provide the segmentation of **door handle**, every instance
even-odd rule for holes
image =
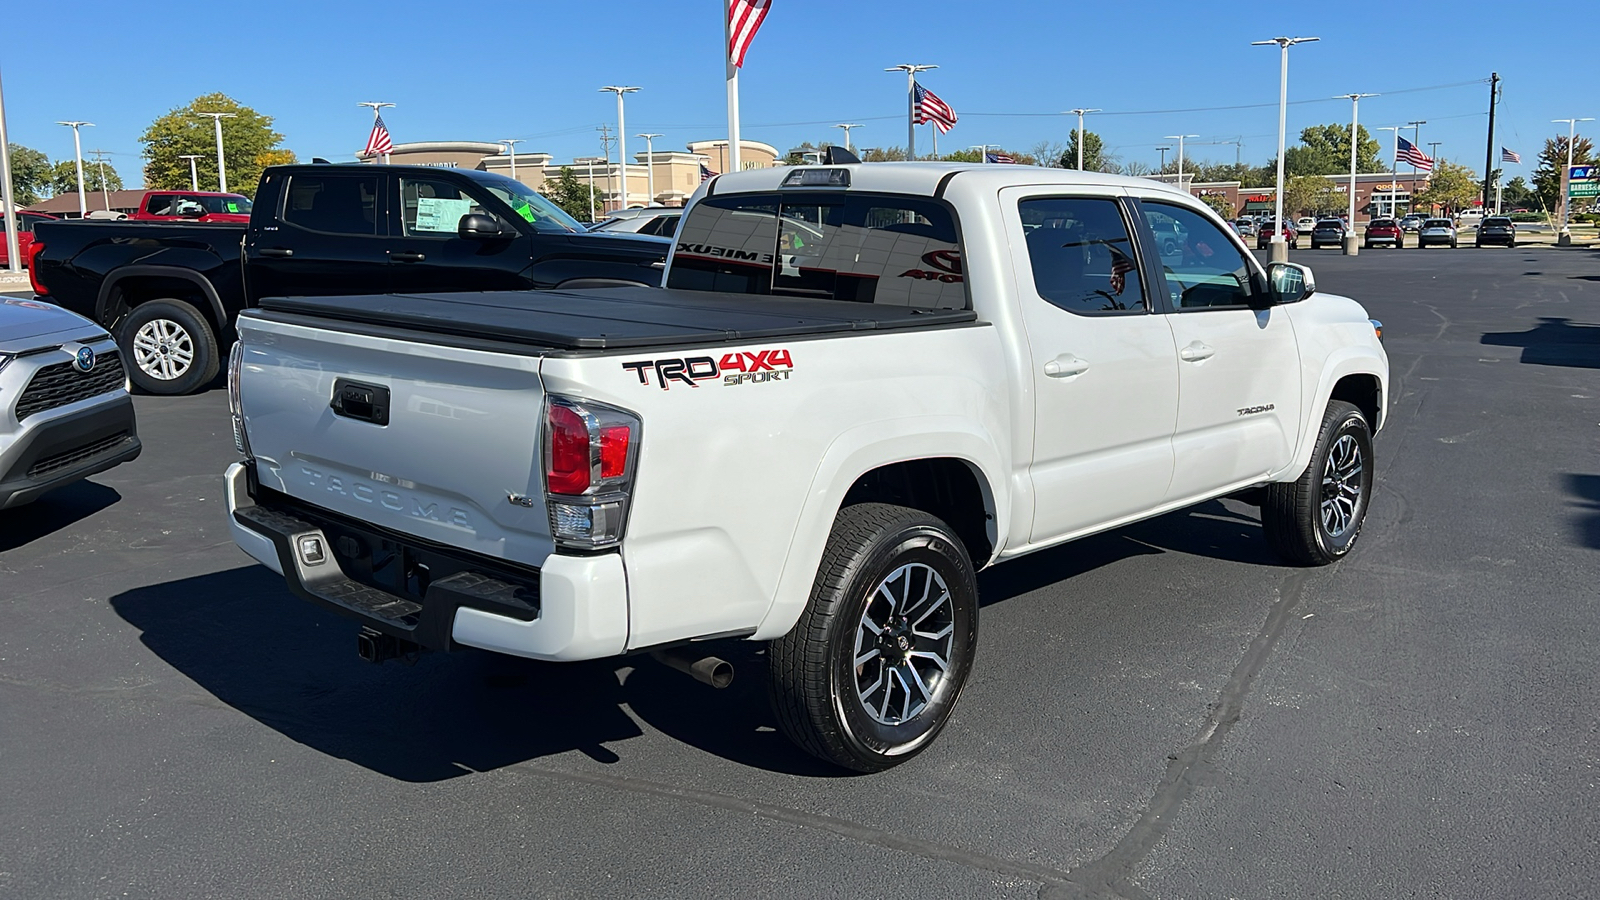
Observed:
[[[393,251],[390,255],[391,259],[402,262],[420,262],[426,259],[425,254],[420,252],[400,251]]]
[[[267,257],[288,258],[293,256],[293,250],[288,248],[270,247],[265,247],[258,250],[258,255]]]
[[[1054,378],[1065,378],[1080,375],[1089,369],[1089,363],[1069,353],[1065,353],[1045,363],[1044,371],[1047,376]]]
[[[1214,355],[1215,349],[1199,341],[1194,341],[1180,350],[1179,355],[1182,360],[1190,362],[1199,362],[1208,359]]]

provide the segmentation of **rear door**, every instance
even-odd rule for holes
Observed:
[[[399,231],[390,239],[390,290],[397,292],[441,292],[527,289],[530,285],[526,272],[532,261],[531,239],[483,189],[447,177],[402,173],[393,178]],[[459,219],[473,212],[496,218],[504,232],[515,237],[495,239],[465,239],[458,236]]]
[[[277,205],[270,215],[257,214],[252,221],[245,247],[245,261],[251,300],[266,296],[339,295],[383,292],[387,290],[388,238],[384,217],[383,183],[387,176],[376,168],[331,167],[309,171],[294,171],[286,176],[277,197]],[[258,220],[265,223],[259,228],[253,223]]]

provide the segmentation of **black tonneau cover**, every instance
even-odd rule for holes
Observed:
[[[262,298],[261,310],[566,350],[598,350],[750,340],[800,335],[891,330],[973,322],[977,318],[972,310],[936,310],[817,299],[630,287],[566,291],[507,291],[503,292]]]

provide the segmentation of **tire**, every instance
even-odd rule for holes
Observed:
[[[1505,245],[1509,248],[1515,248],[1516,244],[1514,239],[1510,241]]]
[[[178,395],[192,393],[211,381],[219,371],[220,361],[216,337],[207,321],[188,304],[174,300],[156,300],[139,304],[123,322],[118,341],[130,378],[134,385],[147,393],[165,395]]]
[[[1270,484],[1262,511],[1263,528],[1273,550],[1287,561],[1305,566],[1321,566],[1337,561],[1349,553],[1358,538],[1370,500],[1374,476],[1370,426],[1359,408],[1342,401],[1330,401],[1325,411],[1314,452],[1306,470],[1295,482]],[[1329,473],[1335,476],[1332,494],[1327,494]]]
[[[873,503],[845,507],[837,516],[805,610],[791,632],[769,644],[769,693],[781,731],[809,754],[859,773],[881,771],[910,759],[929,746],[947,721],[968,677],[976,645],[978,610],[975,574],[964,547],[944,522],[917,509]],[[936,592],[942,579],[944,600],[929,608],[917,595]],[[942,654],[943,667],[926,656],[911,658],[908,653]],[[921,616],[913,621],[900,614],[907,609]],[[874,655],[857,667],[858,656]]]

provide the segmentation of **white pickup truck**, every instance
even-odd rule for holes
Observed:
[[[1154,181],[1030,167],[908,163],[777,168],[722,175],[703,186],[686,213],[660,289],[268,299],[241,314],[228,378],[240,461],[225,475],[230,520],[236,543],[302,597],[360,621],[363,657],[472,647],[543,660],[582,660],[651,651],[711,682],[727,677],[726,664],[693,649],[708,638],[765,641],[773,703],[782,729],[808,752],[854,770],[883,770],[924,750],[947,720],[975,661],[978,568],[1227,494],[1260,501],[1266,541],[1297,564],[1329,564],[1352,550],[1373,492],[1372,437],[1386,417],[1388,366],[1377,325],[1354,300],[1317,292],[1305,268],[1280,262],[1264,269],[1206,205]]]

